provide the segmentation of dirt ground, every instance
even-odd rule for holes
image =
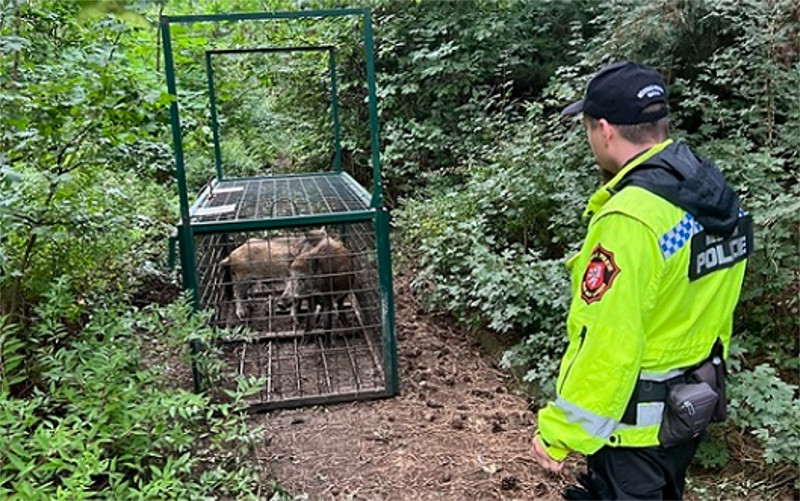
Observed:
[[[568,460],[563,477],[548,474],[534,462],[530,445],[536,421],[525,397],[515,393],[517,386],[508,372],[498,369],[484,347],[447,319],[424,313],[410,292],[402,276],[396,280],[395,297],[401,395],[390,399],[289,410],[250,415],[251,424],[267,429],[264,443],[256,452],[265,481],[276,482],[290,494],[312,500],[560,500],[560,492],[584,466],[575,455]],[[721,471],[691,469],[686,501],[741,499],[798,500],[800,495],[793,486],[798,472],[790,467],[776,472],[766,472],[753,438],[742,431],[742,436],[727,437],[731,454],[740,460],[731,462]],[[180,361],[177,351],[162,345],[158,338],[149,340],[148,365],[157,365],[176,386],[191,391],[191,369]],[[177,297],[176,285],[154,287],[145,282],[135,304],[168,303]]]
[[[279,411],[253,416],[253,423],[267,428],[267,438],[258,455],[270,477],[276,479],[287,492],[314,500],[419,500],[560,499],[560,491],[567,483],[567,478],[552,476],[540,468],[533,459],[531,447],[535,418],[523,396],[512,393],[514,386],[509,374],[496,368],[479,344],[445,320],[424,314],[401,278],[396,287],[396,317],[401,395],[390,399]],[[571,464],[573,472],[579,467]]]

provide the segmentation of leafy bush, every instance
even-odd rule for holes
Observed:
[[[743,428],[749,429],[764,447],[764,460],[769,464],[779,463],[798,464],[800,460],[800,422],[796,419],[800,412],[800,401],[797,397],[797,386],[788,384],[779,379],[774,368],[766,364],[762,364],[751,370],[747,370],[736,374],[731,378],[730,393],[731,417],[734,423]],[[800,488],[800,478],[795,484]]]
[[[584,230],[573,214],[580,212],[593,177],[585,166],[575,166],[574,156],[567,155],[568,148],[553,148],[552,136],[536,120],[543,120],[541,107],[529,107],[527,119],[509,127],[511,137],[500,144],[486,164],[472,169],[469,177],[460,190],[432,190],[432,196],[424,200],[408,200],[398,212],[398,227],[403,229],[401,244],[411,255],[416,267],[412,287],[427,298],[431,306],[450,311],[462,320],[499,332],[515,332],[525,337],[525,341],[504,355],[503,365],[528,367],[526,378],[549,393],[552,389],[551,380],[563,350],[564,321],[569,302],[570,286],[565,261],[569,254],[577,250],[576,244]],[[569,131],[570,148],[589,154],[577,131]],[[568,185],[573,191],[564,191]]]
[[[259,429],[248,429],[240,393],[231,393],[232,404],[213,404],[207,396],[164,385],[163,366],[143,363],[149,356],[146,349],[154,338],[172,348],[185,347],[190,338],[208,341],[217,335],[206,327],[203,315],[192,315],[188,300],[164,307],[150,307],[136,313],[122,306],[100,308],[91,312],[91,319],[58,350],[45,347],[35,355],[42,374],[30,398],[16,398],[8,391],[20,364],[14,364],[14,347],[7,342],[14,335],[14,326],[4,322],[1,329],[4,377],[0,393],[0,423],[5,431],[0,439],[0,493],[6,499],[80,499],[95,497],[120,499],[255,498],[256,471],[245,459],[259,438]],[[36,310],[39,339],[58,336],[75,327],[64,320],[87,311],[75,307],[75,299],[62,284],[55,286]]]
[[[0,96],[4,111],[0,116],[0,182],[4,195],[0,201],[0,312],[16,319],[25,318],[53,280],[68,276],[68,283],[85,298],[96,293],[124,290],[133,265],[154,250],[140,244],[166,232],[165,215],[171,213],[170,197],[166,196],[157,171],[143,171],[150,158],[163,167],[164,148],[152,147],[154,137],[166,131],[154,118],[161,96],[146,89],[135,71],[141,69],[136,59],[117,52],[120,36],[130,30],[123,23],[107,20],[97,23],[94,31],[77,20],[77,4],[25,4],[14,10],[7,2],[0,5],[14,22],[3,26],[2,49],[9,56],[0,58]],[[133,150],[145,153],[132,163],[127,155]],[[115,62],[123,58],[130,64],[117,67]],[[140,180],[137,174],[153,174]],[[141,99],[142,106],[131,106]]]
[[[137,41],[143,32],[115,17],[85,18],[79,8],[92,4],[140,17],[118,2],[0,2],[0,151],[0,347],[0,497],[11,499],[142,499],[255,498],[256,471],[248,459],[260,431],[248,429],[241,400],[250,387],[244,380],[239,391],[230,390],[226,404],[212,403],[210,398],[165,384],[165,365],[153,358],[154,340],[174,351],[184,350],[190,338],[209,341],[218,334],[205,327],[203,315],[191,315],[188,302],[138,311],[128,304],[141,271],[164,257],[164,238],[174,213],[175,192],[163,183],[172,176],[173,158],[168,145],[163,85]],[[170,359],[171,366],[188,363]]]
[[[469,169],[484,162],[504,133],[505,122],[517,112],[515,103],[521,99],[529,100],[540,95],[553,71],[569,57],[563,50],[572,33],[570,22],[587,18],[597,2],[515,2],[501,3],[480,0],[460,1],[449,0],[437,2],[381,2],[376,12],[379,91],[381,96],[382,134],[385,150],[382,158],[389,197],[394,201],[431,182],[443,182],[449,185],[460,184],[469,177]],[[501,119],[491,117],[499,112]]]

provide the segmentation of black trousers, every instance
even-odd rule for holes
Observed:
[[[587,473],[578,475],[578,480],[581,485],[567,488],[562,495],[566,499],[641,500],[679,500],[683,498],[686,472],[702,437],[698,437],[692,441],[669,448],[657,446],[645,448],[617,448],[605,447],[588,457]]]

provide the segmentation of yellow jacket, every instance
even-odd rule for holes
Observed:
[[[726,356],[732,329],[732,315],[740,293],[747,255],[752,251],[752,222],[738,206],[738,200],[723,180],[720,185],[731,192],[710,193],[722,178],[715,166],[693,155],[686,146],[668,140],[639,155],[591,197],[584,215],[590,218],[587,236],[579,254],[569,260],[573,297],[567,321],[569,344],[561,362],[557,385],[557,399],[539,411],[539,434],[549,455],[560,461],[571,451],[590,455],[604,446],[643,447],[657,445],[664,403],[651,401],[636,407],[636,425],[620,423],[638,379],[662,381],[707,358],[717,338],[723,341]],[[721,236],[711,235],[700,221],[709,226],[732,234]],[[722,200],[731,207],[716,208],[712,205]],[[694,209],[694,215],[675,203]],[[637,177],[632,175],[638,167],[643,173]]]

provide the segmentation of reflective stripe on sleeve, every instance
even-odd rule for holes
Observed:
[[[619,423],[616,420],[599,416],[569,402],[559,396],[555,402],[555,406],[562,410],[567,421],[572,424],[576,424],[580,426],[590,435],[604,439],[608,439],[617,427]]]
[[[554,403],[564,414],[566,420],[571,424],[577,425],[584,429],[589,435],[606,440],[616,431],[633,428],[661,425],[665,405],[664,402],[651,402],[641,403],[637,405],[635,425],[627,425],[610,418],[599,416],[584,409],[558,396]]]

